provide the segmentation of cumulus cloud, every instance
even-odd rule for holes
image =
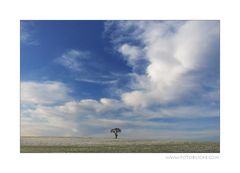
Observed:
[[[135,61],[139,58],[144,58],[148,63],[145,69],[145,74],[143,75],[135,74],[135,77],[132,81],[132,91],[121,94],[123,102],[129,105],[137,107],[143,107],[150,106],[154,104],[159,104],[172,103],[187,98],[193,94],[196,95],[203,85],[207,85],[202,81],[207,79],[210,73],[218,74],[219,46],[219,21],[184,21],[180,22],[142,21],[122,21],[116,24],[115,28],[120,28],[118,32],[129,31],[128,34],[131,39],[139,42],[142,44],[129,46],[129,45],[123,41],[128,41],[124,37],[119,41],[114,43],[120,53],[128,59],[128,64],[134,68],[136,65]]]
[[[132,110],[130,107],[126,110],[126,106],[118,100],[106,98],[103,98],[99,100],[85,99],[78,101],[68,101],[63,104],[54,106],[48,105],[38,105],[33,108],[21,109],[21,135],[25,136],[28,135],[49,136],[53,135],[66,136],[83,136],[108,135],[109,129],[116,126],[122,128],[126,131],[125,137],[130,137],[134,134],[128,134],[132,131],[136,136],[134,137],[140,137],[140,134],[144,135],[146,132],[152,135],[148,138],[156,138],[160,135],[153,136],[157,133],[154,129],[176,129],[181,130],[185,128],[202,128],[206,126],[201,124],[199,126],[195,124],[194,125],[188,124],[172,123],[153,121],[148,121],[152,118],[175,118],[173,117],[183,118],[216,117],[218,116],[219,112],[211,110],[210,108],[193,106],[183,106],[168,108],[148,109]],[[162,135],[169,132],[165,131]],[[143,128],[145,132],[142,133]]]
[[[21,83],[21,104],[52,104],[64,102],[69,99],[69,95],[70,90],[66,85],[60,82],[52,81],[40,82],[28,81],[24,81],[22,82]]]
[[[124,44],[120,46],[118,50],[120,53],[124,55],[124,57],[126,57],[129,64],[129,65],[133,66],[136,65],[137,60],[141,58],[141,52],[139,48],[140,47],[132,46],[128,45],[130,44]]]
[[[117,125],[122,120],[114,120],[110,121],[108,116],[116,118],[112,113],[118,111],[123,108],[122,103],[118,100],[106,98],[102,98],[98,101],[99,100],[88,99],[84,99],[77,101],[73,98],[68,95],[70,91],[65,85],[59,82],[50,81],[41,83],[39,82],[22,82],[21,85],[21,135],[25,136],[28,135],[41,135],[45,136],[58,135],[68,136],[81,135],[88,134],[91,128],[96,128],[96,123],[99,123],[97,127],[104,127],[103,124],[108,124],[110,127],[110,122],[114,123],[111,125]]]
[[[112,103],[117,100],[104,100],[100,101],[92,100],[82,100],[78,102],[76,101],[66,102],[65,104],[58,106],[38,106],[38,108],[30,110],[23,110],[21,120],[21,135],[26,136],[26,135],[49,136],[93,136],[112,137],[108,130],[115,126],[124,129],[124,134],[123,138],[144,138],[173,139],[182,139],[186,138],[190,139],[202,137],[214,136],[218,136],[219,131],[207,124],[191,124],[184,122],[175,122],[171,123],[155,121],[150,121],[145,117],[147,112],[143,113],[145,115],[141,118],[136,118],[124,117],[119,111],[120,117],[115,117],[117,116],[111,113],[111,117],[105,117],[103,116],[108,110],[104,108],[109,105],[115,113],[118,108],[113,108]],[[187,113],[195,113],[195,111],[189,110],[193,108],[166,109],[158,113],[164,115],[163,117],[171,116],[175,117],[181,114],[185,116]],[[199,130],[190,131],[191,128]],[[196,107],[197,114],[201,114],[198,111]],[[128,111],[128,113],[132,113],[132,111]],[[187,116],[192,117],[192,114]]]

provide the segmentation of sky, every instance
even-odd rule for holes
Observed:
[[[21,99],[21,136],[69,136],[110,138],[115,135],[109,133],[111,129],[117,127],[123,129],[120,138],[178,140],[196,140],[219,141],[220,137],[220,21],[172,21],[126,21],[61,21],[38,21],[34,21],[20,21],[20,39]]]

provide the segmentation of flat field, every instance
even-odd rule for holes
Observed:
[[[20,149],[21,153],[220,153],[220,146],[219,142],[207,142],[173,141],[149,140],[120,139],[99,138],[77,137],[21,137],[21,144]]]

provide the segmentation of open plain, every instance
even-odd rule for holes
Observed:
[[[20,148],[21,153],[220,153],[220,146],[219,142],[214,142],[182,141],[168,141],[154,140],[120,139],[101,138],[79,137],[21,137],[21,150]]]

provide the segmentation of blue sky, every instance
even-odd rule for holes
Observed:
[[[52,21],[21,21],[21,109],[21,135],[46,136],[78,136],[113,137],[109,132],[110,128],[118,127],[122,129],[121,138],[143,138],[171,140],[211,140],[218,141],[220,136],[219,85],[220,81],[219,70],[220,53],[219,42],[219,21]]]

